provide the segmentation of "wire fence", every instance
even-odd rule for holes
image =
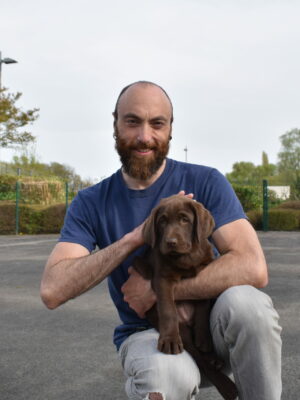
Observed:
[[[48,179],[34,178],[29,176],[21,178],[17,176],[7,175],[2,175],[0,178],[0,234],[41,233],[58,233],[61,229],[66,211],[69,205],[79,190],[84,188],[83,184],[76,185],[56,179]],[[242,204],[245,210],[254,222],[253,224],[257,229],[261,229],[265,231],[269,230],[270,220],[270,214],[274,220],[273,209],[285,200],[289,200],[289,186],[275,187],[270,187],[265,179],[260,185],[252,186],[233,185],[234,189]],[[293,222],[292,225],[300,228],[300,216],[295,215],[299,222]],[[292,218],[285,213],[282,218]],[[256,221],[259,213],[259,223]]]
[[[2,176],[0,180],[0,234],[39,233],[54,233],[59,232],[63,222],[64,216],[69,205],[78,192],[84,188],[83,184],[75,185],[55,179],[42,180],[37,178],[23,177],[21,181],[17,177],[11,176]]]

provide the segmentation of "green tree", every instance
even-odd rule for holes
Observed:
[[[11,93],[8,93],[6,88],[0,89],[0,147],[15,147],[18,145],[24,145],[34,141],[36,139],[29,131],[21,129],[27,125],[33,123],[38,117],[38,112],[40,110],[35,108],[30,110],[24,111],[16,106],[16,103],[23,94],[19,92],[15,94]]]
[[[269,161],[267,153],[263,151],[262,156],[262,166],[264,167],[268,167],[269,165]]]
[[[39,161],[34,152],[31,152],[26,149],[19,156],[15,155],[12,162],[8,163],[4,166],[7,170],[14,171],[20,168],[21,175],[27,175],[43,177],[54,177],[69,183],[72,190],[77,190],[81,188],[91,186],[94,182],[90,179],[83,179],[75,172],[74,168],[67,165],[56,162],[52,162],[49,164],[43,163]]]
[[[258,178],[259,182],[260,181],[264,179],[270,179],[275,176],[277,175],[277,168],[275,164],[273,164],[269,163],[269,161],[267,153],[263,151],[262,156],[262,164],[257,166],[256,169],[256,174]]]
[[[277,176],[277,168],[275,164],[269,163],[267,154],[264,151],[262,154],[262,164],[257,166],[250,162],[237,162],[233,164],[233,168],[231,173],[226,174],[227,179],[232,183],[246,185],[260,185],[263,179],[274,179],[275,176]]]
[[[243,162],[237,162],[233,164],[232,171],[231,173],[226,174],[227,179],[232,183],[245,184],[254,184],[257,182],[258,176],[257,178],[257,173],[256,166],[251,162],[245,162],[241,161]]]
[[[278,154],[278,164],[279,172],[284,175],[287,181],[291,185],[293,190],[296,197],[299,197],[300,193],[300,129],[295,128],[280,136],[281,146],[281,150]]]

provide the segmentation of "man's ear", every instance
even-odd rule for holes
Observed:
[[[112,112],[113,120],[114,136],[115,139],[116,137],[116,133],[117,119],[117,115],[116,111],[114,111]]]
[[[207,239],[212,233],[215,225],[214,220],[211,214],[201,203],[195,201],[191,204],[193,204],[194,213],[195,217],[195,221],[194,223],[196,240],[197,240],[200,244],[201,240]]]

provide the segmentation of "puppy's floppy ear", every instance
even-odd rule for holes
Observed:
[[[149,244],[152,248],[155,246],[156,238],[156,229],[155,224],[157,212],[157,208],[158,207],[154,208],[149,216],[146,220],[145,224],[143,228],[143,236],[146,244]]]
[[[195,236],[196,240],[200,243],[201,240],[206,239],[212,234],[215,225],[214,220],[211,214],[201,203],[195,201],[191,204],[193,204],[193,209],[195,217],[194,225],[195,229]]]

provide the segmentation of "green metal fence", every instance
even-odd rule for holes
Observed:
[[[267,180],[263,180],[263,216],[262,221],[263,227],[263,231],[268,231],[269,219],[269,197],[268,182]]]
[[[81,186],[75,187],[67,182],[46,180],[30,180],[29,176],[26,179],[17,177],[13,181],[11,176],[6,176],[2,175],[0,181],[0,234],[9,233],[13,233],[17,234],[24,233],[49,232],[43,231],[43,225],[51,224],[51,219],[56,220],[56,232],[58,232],[63,222],[63,218],[70,203],[79,190],[84,188]],[[278,204],[278,200],[269,186],[267,180],[264,180],[260,186],[252,186],[233,184],[234,189],[239,197],[246,212],[252,212],[254,209],[254,216],[258,215],[259,221],[255,228],[265,231],[274,228],[274,213]],[[300,209],[297,216],[287,214],[286,210],[277,212],[276,218],[283,218],[286,223],[288,218],[292,219],[299,218],[299,223],[291,221],[289,226],[295,226],[298,230],[300,227]],[[3,229],[4,225],[8,227]]]
[[[41,214],[47,210],[52,208],[52,216],[58,210],[62,220],[65,213],[70,203],[79,190],[83,189],[82,185],[75,186],[66,182],[52,180],[48,181],[36,180],[19,180],[19,178],[13,179],[1,176],[0,185],[0,233],[13,233],[17,234],[24,233],[24,224],[26,223],[25,233],[28,233],[31,218],[33,224],[44,223],[46,218],[42,219]]]

